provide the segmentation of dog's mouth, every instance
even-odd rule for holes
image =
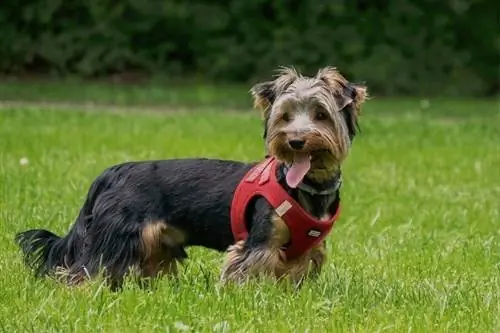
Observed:
[[[274,156],[279,160],[286,165],[286,172],[285,181],[290,188],[297,188],[307,174],[317,170],[324,170],[331,169],[332,163],[336,163],[336,159],[332,147],[326,145],[325,141],[316,136],[305,138],[307,140],[304,146],[300,147],[292,147],[286,138],[282,136],[274,136],[268,143],[268,154]]]
[[[293,160],[289,166],[288,171],[286,175],[286,181],[288,185],[292,188],[296,188],[302,181],[305,176],[309,171],[311,167],[311,163],[312,155],[308,153],[296,152],[293,155]]]
[[[289,187],[295,188],[302,182],[304,178],[311,169],[312,168],[325,168],[322,162],[322,157],[325,153],[329,153],[329,149],[322,149],[309,152],[293,152],[293,160],[288,162],[288,171],[286,175],[286,181]]]

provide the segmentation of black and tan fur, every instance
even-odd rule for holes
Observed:
[[[33,269],[37,276],[54,275],[62,271],[68,284],[78,284],[88,278],[94,277],[102,271],[113,286],[119,286],[127,273],[138,272],[140,277],[154,277],[177,274],[177,264],[187,258],[186,247],[201,246],[227,253],[221,276],[221,281],[244,281],[248,278],[263,275],[279,278],[289,278],[296,282],[303,280],[306,276],[319,274],[326,257],[324,243],[292,261],[285,259],[283,248],[289,241],[289,230],[263,197],[253,201],[247,211],[249,239],[235,243],[230,226],[230,204],[235,189],[239,182],[255,163],[201,158],[163,160],[128,162],[108,168],[94,180],[78,216],[67,235],[61,237],[42,229],[29,230],[17,234],[16,239],[23,251],[26,264]],[[366,87],[349,82],[333,68],[320,69],[314,77],[306,77],[289,68],[283,68],[273,80],[255,85],[251,90],[256,106],[262,110],[267,154],[277,157],[280,162],[279,175],[280,182],[305,209],[318,218],[326,218],[339,202],[340,167],[347,155],[356,131],[359,113],[366,96]],[[294,150],[289,143],[293,140],[303,141],[302,150],[311,155],[311,168],[300,187],[293,189],[283,180],[288,166],[292,161]]]

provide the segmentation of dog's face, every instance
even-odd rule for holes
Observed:
[[[251,90],[256,106],[262,109],[265,122],[265,130],[264,134],[268,153],[288,165],[287,182],[292,187],[296,187],[302,180],[306,174],[312,179],[320,182],[329,179],[346,157],[356,131],[357,121],[361,105],[366,99],[366,87],[350,83],[333,68],[327,68],[320,69],[315,77],[305,77],[297,73],[294,69],[286,68],[281,70],[275,80],[257,84]]]

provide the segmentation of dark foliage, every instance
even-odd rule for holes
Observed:
[[[120,72],[138,71],[170,77],[197,77],[202,79],[246,82],[266,78],[279,65],[294,65],[303,71],[313,71],[324,65],[332,64],[340,68],[352,80],[365,80],[375,94],[426,94],[482,96],[497,93],[499,88],[498,6],[494,0],[456,1],[405,0],[350,1],[346,0],[332,1],[317,0],[299,1],[268,0],[194,1],[166,0],[71,1],[53,0],[4,0],[0,10],[0,71],[4,73],[40,72],[91,77]]]

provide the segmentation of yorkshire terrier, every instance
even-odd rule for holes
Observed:
[[[113,286],[120,286],[125,276],[132,273],[141,279],[177,274],[177,264],[187,258],[186,247],[199,246],[227,253],[220,277],[222,282],[240,282],[262,275],[278,279],[286,278],[296,283],[319,274],[326,258],[325,240],[339,214],[340,208],[341,165],[347,156],[358,127],[358,117],[367,96],[366,86],[349,82],[335,68],[325,67],[311,77],[304,76],[292,68],[281,68],[273,80],[254,85],[250,91],[254,99],[254,106],[262,110],[267,158],[253,163],[217,159],[195,158],[128,162],[109,167],[94,180],[77,218],[66,236],[60,237],[42,228],[17,233],[16,240],[24,254],[24,263],[34,271],[35,276],[57,276],[61,271],[67,284],[74,285],[102,273]]]

